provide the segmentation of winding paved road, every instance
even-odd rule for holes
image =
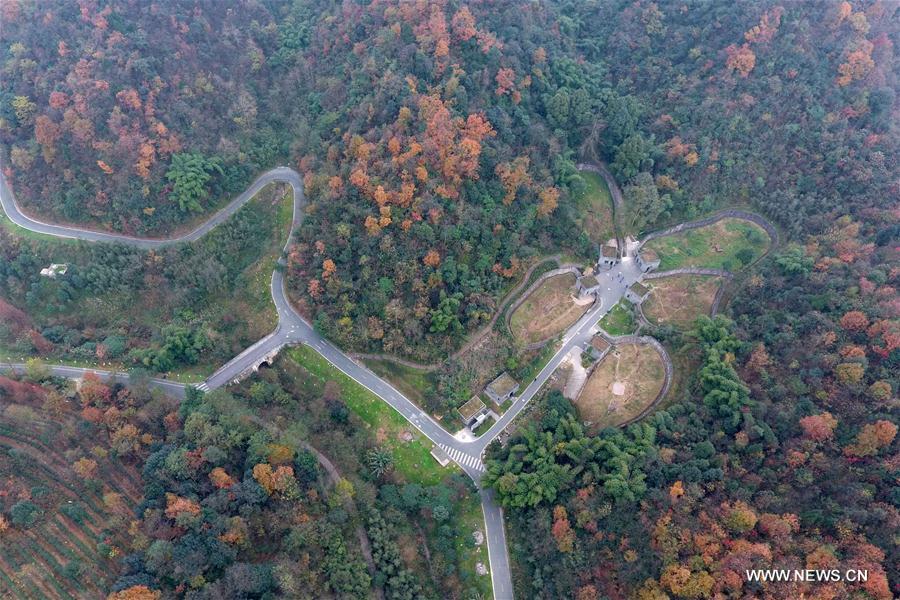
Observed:
[[[623,297],[627,287],[643,276],[631,256],[627,256],[618,266],[597,276],[602,285],[597,303],[562,337],[562,344],[546,365],[489,431],[475,440],[458,440],[390,384],[347,355],[320,335],[295,310],[286,296],[282,269],[275,269],[271,281],[271,291],[279,319],[275,330],[223,366],[196,388],[206,391],[225,386],[237,380],[286,345],[307,344],[337,368],[384,400],[431,441],[442,449],[479,485],[484,469],[481,457],[487,445],[501,433],[528,404],[571,350],[585,347],[598,330],[597,321]],[[22,213],[7,183],[0,172],[0,205],[15,224],[28,230],[54,236],[96,242],[114,242],[147,249],[198,239],[233,214],[268,183],[283,182],[292,186],[294,207],[291,236],[302,220],[305,201],[301,176],[288,167],[279,167],[263,174],[244,192],[194,230],[184,235],[168,239],[148,239],[45,223]],[[502,510],[494,500],[492,491],[478,485],[485,519],[486,535],[494,595],[497,600],[510,600],[513,592]],[[105,379],[129,380],[127,373],[55,365],[51,371],[58,376],[76,378],[91,370]],[[185,396],[185,385],[162,379],[151,379],[152,384],[179,398]],[[25,365],[0,363],[0,368],[21,370]]]

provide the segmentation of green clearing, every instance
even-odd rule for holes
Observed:
[[[771,242],[765,230],[750,221],[734,218],[725,218],[713,224],[651,240],[644,246],[657,252],[660,258],[659,272],[685,267],[714,268],[737,271],[752,263],[766,252]]]
[[[611,335],[615,336],[632,334],[635,330],[636,326],[633,310],[630,306],[625,304],[626,301],[620,300],[598,323],[599,326]]]
[[[579,217],[579,224],[591,240],[601,244],[611,238],[615,237],[612,197],[604,179],[598,174],[590,171],[582,170],[578,173],[585,183],[584,191],[572,195],[575,203]]]
[[[430,454],[432,444],[397,412],[376,395],[340,371],[312,349],[306,346],[298,346],[288,350],[288,356],[307,370],[316,379],[305,383],[321,391],[327,381],[333,381],[339,385],[342,399],[350,409],[372,429],[384,433],[394,457],[395,468],[408,481],[430,486],[441,481],[447,473]],[[412,440],[408,442],[400,440],[399,435],[404,431],[409,431],[412,435]]]

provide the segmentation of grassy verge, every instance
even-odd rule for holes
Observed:
[[[299,346],[288,350],[288,356],[311,373],[315,380],[308,383],[322,390],[327,381],[333,381],[338,384],[341,390],[341,398],[354,413],[372,429],[385,435],[386,445],[393,452],[395,468],[407,481],[430,485],[440,482],[447,473],[430,454],[432,444],[397,412],[380,398],[333,366],[314,350],[306,346]],[[402,441],[399,436],[404,431],[409,431],[412,435],[412,440],[408,442]]]
[[[486,540],[479,546],[474,544],[473,532],[479,529],[485,537],[484,519],[478,495],[474,493],[466,496],[465,500],[458,505],[459,509],[457,516],[459,523],[460,535],[456,542],[456,548],[460,561],[460,566],[464,587],[477,589],[482,599],[487,600],[493,598],[491,575],[477,575],[476,566],[478,562],[490,567]]]
[[[432,373],[398,364],[387,360],[364,360],[366,366],[381,377],[387,380],[407,397],[421,407],[426,405],[425,401],[428,396],[436,393],[434,378]]]
[[[625,306],[624,301],[620,301],[598,322],[599,326],[611,335],[615,336],[631,334],[635,329],[635,320],[633,310],[630,306]]]
[[[31,231],[21,227],[13,223],[4,212],[0,211],[0,228],[4,229],[11,235],[15,237],[34,240],[45,241],[51,241],[55,243],[70,245],[78,243],[77,240],[66,238],[60,238]]]
[[[513,372],[512,375],[520,384],[520,392],[524,390],[546,365],[559,348],[559,344],[555,343],[548,343],[541,348],[532,358]]]
[[[479,437],[485,433],[493,426],[495,422],[493,418],[487,417],[472,433],[477,437]]]

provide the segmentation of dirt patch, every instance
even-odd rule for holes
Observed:
[[[563,381],[565,382],[562,394],[568,399],[573,400],[577,397],[587,378],[587,370],[582,364],[580,353],[573,349],[566,357],[560,368]]]
[[[576,301],[575,276],[571,272],[547,278],[517,309],[510,318],[510,330],[516,339],[527,344],[539,342],[553,337],[564,331],[578,320],[587,310],[590,304]]]
[[[379,427],[376,432],[376,441],[378,444],[382,444],[386,442],[388,438],[387,432],[384,427]]]
[[[720,277],[693,275],[674,275],[674,276],[655,279],[650,283],[652,291],[649,297],[642,305],[644,316],[651,322],[658,325],[668,324],[680,329],[689,329],[699,315],[709,315],[717,291],[722,282]]]
[[[575,402],[582,419],[589,422],[597,429],[608,426],[617,426],[637,416],[655,400],[665,381],[665,369],[661,358],[652,346],[639,344],[624,344],[617,347],[606,356],[602,362],[595,367]]]

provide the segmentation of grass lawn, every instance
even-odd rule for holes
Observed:
[[[510,318],[510,331],[516,339],[526,344],[534,343],[549,339],[561,333],[577,321],[590,307],[590,303],[578,304],[574,298],[576,277],[571,273],[566,273],[546,279],[515,311]]]
[[[586,186],[584,191],[573,196],[579,217],[579,224],[592,240],[600,244],[611,238],[615,237],[614,227],[612,198],[605,181],[599,174],[583,170],[578,173],[585,182]]]
[[[421,407],[425,407],[425,400],[428,395],[435,393],[435,382],[433,373],[405,366],[386,360],[368,359],[364,361],[366,366],[381,377],[387,380],[407,397]]]
[[[619,425],[635,417],[654,401],[663,385],[665,376],[664,366],[661,358],[652,346],[636,344],[624,344],[614,348],[592,372],[575,402],[580,415],[583,420],[591,422],[593,427],[600,428]]]
[[[722,278],[709,276],[687,275],[676,275],[650,281],[651,294],[642,304],[643,311],[648,320],[657,325],[670,324],[680,329],[689,329],[699,315],[709,315],[715,295],[721,283]]]
[[[334,381],[340,386],[342,399],[352,411],[372,429],[385,434],[386,444],[393,452],[395,469],[408,481],[428,485],[440,482],[447,473],[430,454],[432,444],[397,412],[380,398],[333,366],[314,350],[306,346],[298,346],[288,350],[288,356],[312,374],[315,380],[306,383],[321,391],[327,381]],[[412,441],[406,442],[398,437],[405,431],[412,433]]]
[[[495,422],[492,417],[487,417],[472,433],[477,437],[479,437],[485,433],[493,426]]]
[[[615,336],[631,334],[635,331],[636,325],[633,310],[627,301],[621,300],[598,322],[599,326],[611,335]]]
[[[464,589],[474,587],[480,592],[479,598],[486,600],[493,598],[489,559],[486,539],[479,547],[474,544],[473,532],[479,530],[486,537],[484,525],[484,516],[481,508],[480,499],[476,492],[466,496],[464,501],[458,504],[458,512],[454,516],[458,519],[461,535],[456,542],[456,549],[459,557]],[[477,574],[476,565],[478,561],[488,567],[489,573],[483,576]]]
[[[771,242],[765,230],[754,223],[742,219],[726,218],[710,225],[655,239],[648,242],[645,247],[655,250],[660,258],[660,265],[658,270],[662,271],[685,267],[718,268],[736,272],[759,258],[767,249]]]

